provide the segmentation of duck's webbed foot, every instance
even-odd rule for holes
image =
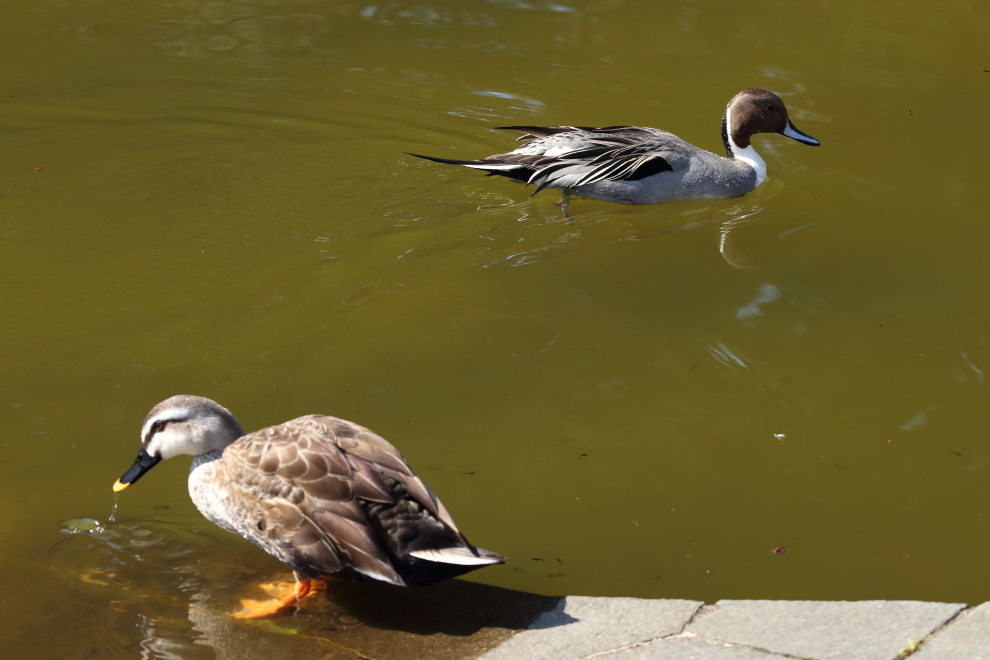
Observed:
[[[560,207],[561,207],[564,218],[568,221],[569,224],[573,224],[573,220],[569,214],[568,209],[570,198],[570,193],[567,191],[563,191],[562,198],[559,202],[554,203]]]
[[[261,601],[245,599],[241,601],[242,609],[232,615],[236,618],[246,619],[261,618],[285,614],[292,610],[297,609],[302,599],[315,592],[326,590],[327,586],[325,581],[318,579],[298,580],[294,586],[289,583],[283,583],[278,585],[270,584],[261,585],[262,589],[275,596],[268,600]]]

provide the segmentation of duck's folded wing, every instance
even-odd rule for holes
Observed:
[[[374,467],[376,471],[395,481],[409,498],[424,508],[427,512],[453,531],[458,532],[456,525],[444,506],[432,491],[415,473],[398,450],[382,437],[365,428],[344,420],[332,418],[323,419],[333,419],[338,426],[338,432],[335,436],[335,443],[349,455],[358,458]],[[341,433],[344,424],[350,425],[350,432]]]
[[[499,554],[473,547],[460,532],[444,505],[411,468],[397,449],[381,437],[365,428],[338,418],[311,416],[312,423],[334,426],[333,441],[341,448],[350,462],[378,475],[391,496],[391,500],[386,501],[381,498],[366,498],[363,507],[371,522],[380,532],[392,553],[406,568],[403,574],[416,581],[432,581],[419,575],[420,569],[409,568],[410,557],[446,564],[473,567],[504,562]],[[464,571],[454,571],[451,576]]]
[[[237,525],[243,535],[301,573],[349,574],[354,572],[399,585],[405,584],[393,566],[361,502],[391,502],[393,497],[380,475],[367,464],[348,460],[343,451],[326,437],[334,433],[333,428],[300,423],[302,418],[243,437],[225,450],[221,479],[241,493],[232,493],[232,499],[246,503],[235,515],[240,519]]]
[[[622,126],[595,128],[568,126],[510,126],[501,128],[525,133],[519,139],[528,143],[510,153],[498,154],[477,160],[458,160],[416,155],[432,161],[463,166],[537,185],[535,193],[545,188],[570,189],[603,181],[635,181],[664,172],[674,171],[679,163],[675,153],[686,143],[671,134],[656,129]]]
[[[538,186],[534,194],[546,188],[575,188],[603,181],[634,181],[665,172],[674,171],[670,162],[662,156],[639,149],[609,149],[590,161],[569,155],[560,156],[556,162],[535,171],[527,182]]]
[[[301,573],[360,574],[403,586],[411,557],[467,566],[501,562],[499,555],[475,549],[463,538],[445,508],[392,445],[369,430],[342,419],[312,414],[245,436],[224,450],[223,482],[244,491],[236,498],[250,505],[237,514],[237,526],[245,536]],[[463,553],[473,554],[474,562]]]
[[[546,187],[559,188],[574,188],[603,181],[635,181],[664,172],[675,171],[671,156],[681,140],[663,131],[625,126],[616,126],[598,129],[577,128],[569,132],[556,132],[531,144],[531,148],[541,151],[544,159],[534,170],[527,182],[537,185],[536,193]],[[516,130],[525,130],[532,136],[534,127],[512,127]],[[528,151],[526,147],[518,151]]]

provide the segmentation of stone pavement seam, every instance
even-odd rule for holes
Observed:
[[[680,635],[686,638],[693,637],[697,639],[708,643],[715,644],[728,648],[743,648],[776,657],[786,657],[764,648],[745,644],[728,642],[720,640],[704,637],[692,632],[687,631]],[[711,605],[706,614],[711,612],[717,609],[717,605]]]
[[[718,610],[718,604],[702,604],[697,608],[688,621],[684,623],[677,632],[598,652],[584,657],[579,660],[597,660],[611,656],[622,654],[636,649],[649,647],[664,643],[669,643],[679,639],[694,640],[720,647],[744,649],[764,654],[768,657],[779,658],[792,657],[778,654],[764,648],[712,638],[705,637],[686,630],[687,627],[702,618]],[[892,660],[901,660],[901,658],[896,658]]]
[[[646,639],[640,642],[617,647],[606,651],[600,651],[591,655],[581,658],[581,660],[594,660],[618,653],[623,653],[626,651],[667,639],[678,637],[684,634],[684,630],[693,621],[697,618],[699,612],[709,606],[701,604],[694,612],[691,616],[677,632],[650,639]],[[690,635],[694,633],[686,633]]]
[[[919,641],[914,644],[914,649],[908,648],[893,660],[902,660],[921,651],[924,646],[926,645],[942,632],[947,630],[952,624],[958,621],[968,613],[973,612],[975,608],[967,606],[960,610],[954,615]]]
[[[596,660],[610,656],[624,653],[635,649],[653,646],[662,643],[669,643],[678,639],[693,640],[727,648],[741,648],[779,658],[785,657],[763,648],[716,639],[704,637],[686,630],[688,626],[718,609],[718,604],[704,604],[699,606],[691,617],[681,628],[678,632],[596,653],[585,657],[580,660]]]
[[[484,660],[582,660],[603,654],[608,655],[644,642],[680,633],[702,605],[701,601],[624,598],[602,598],[569,596],[562,599],[554,609],[544,613],[525,630],[512,637],[482,656]]]
[[[685,628],[696,623],[701,619],[718,610],[718,604],[704,604],[698,608],[690,620],[685,624],[684,628]]]
[[[598,653],[580,660],[593,660],[630,651],[641,648],[646,649],[664,644],[670,644],[675,643],[679,640],[688,640],[721,648],[735,648],[748,650],[765,655],[769,658],[788,658],[793,657],[778,654],[763,648],[702,637],[693,632],[684,631],[677,633],[611,650]]]
[[[677,632],[651,639],[638,642],[624,646],[599,652],[581,659],[582,660],[593,660],[615,654],[656,643],[665,640],[678,638],[684,636],[697,637],[692,633],[686,633],[685,628],[696,620],[701,615],[703,610],[709,610],[717,606],[711,605],[701,604],[694,612],[689,620],[685,622]]]
[[[723,600],[717,603],[718,607],[687,629],[702,637],[750,647],[776,654],[805,658],[833,658],[837,660],[890,660],[907,657],[919,647],[920,642],[967,607],[958,603],[930,603],[914,601],[811,601]]]
[[[962,603],[941,603],[918,601],[809,601],[721,600],[714,604],[683,600],[577,597],[563,597],[553,609],[543,613],[529,627],[483,655],[485,660],[714,660],[912,660],[916,653],[919,660],[990,660],[990,601],[973,609]]]

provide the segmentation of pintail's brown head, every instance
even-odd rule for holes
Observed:
[[[820,146],[819,141],[797,129],[790,120],[784,102],[775,94],[767,90],[752,88],[741,91],[729,101],[722,121],[722,134],[728,158],[738,157],[741,151],[748,148],[751,143],[750,138],[756,133],[778,133],[812,146]]]

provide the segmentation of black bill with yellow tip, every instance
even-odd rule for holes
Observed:
[[[152,456],[142,447],[134,463],[113,486],[114,492],[119,492],[125,489],[131,484],[135,482],[145,473],[162,460],[161,456]]]

